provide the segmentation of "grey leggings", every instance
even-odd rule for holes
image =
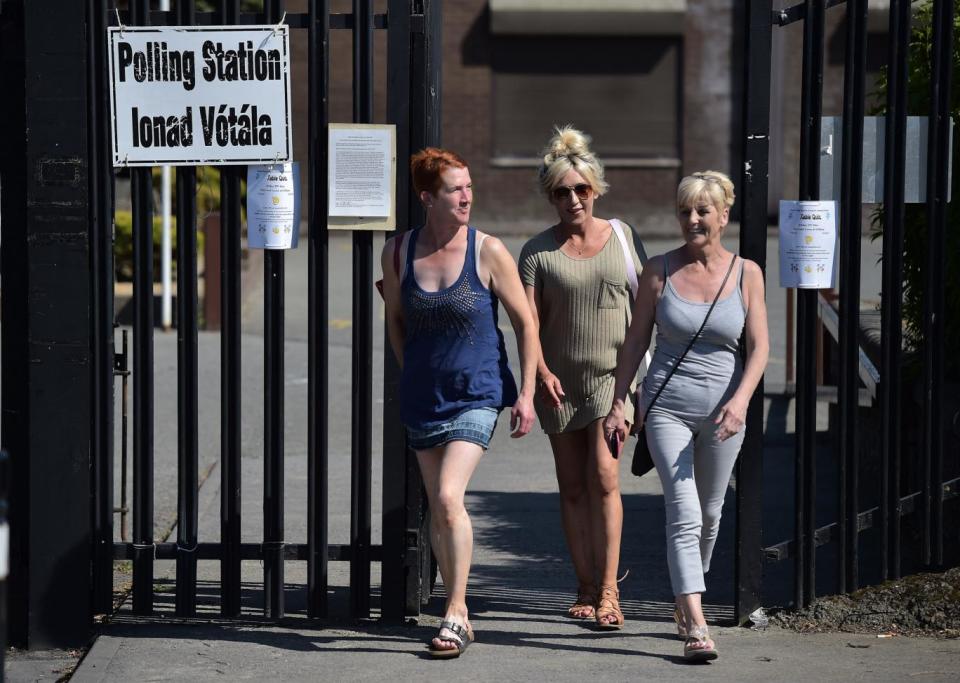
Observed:
[[[692,421],[678,417],[654,406],[647,418],[645,431],[649,448],[663,488],[666,512],[667,557],[672,589],[675,595],[705,592],[704,574],[709,571],[711,558],[718,532],[722,506],[733,468],[744,437],[743,431],[721,442],[715,439],[716,426],[713,417]]]

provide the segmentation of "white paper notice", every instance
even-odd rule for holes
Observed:
[[[363,128],[355,127],[336,128],[331,126],[329,130],[329,216],[358,217],[387,217],[391,215],[392,198],[391,175],[393,154],[391,131],[380,127]]]
[[[832,287],[836,242],[836,201],[803,201],[781,200],[779,232],[780,286],[787,288],[820,289]]]
[[[248,247],[258,249],[288,249],[297,247],[300,217],[300,186],[299,163],[293,162],[277,164],[248,166],[247,183],[247,205]]]

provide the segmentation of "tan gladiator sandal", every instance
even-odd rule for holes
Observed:
[[[618,630],[623,628],[624,622],[624,616],[620,608],[619,601],[619,592],[616,585],[609,585],[607,586],[601,586],[595,616],[598,628],[605,630]],[[606,618],[614,617],[611,621],[604,621]]]
[[[577,619],[588,619],[594,617],[595,609],[597,598],[595,586],[592,584],[584,584],[579,587],[575,602],[567,611],[569,617]]]

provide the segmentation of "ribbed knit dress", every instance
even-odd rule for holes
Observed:
[[[535,405],[542,428],[550,435],[582,429],[595,420],[608,414],[612,402],[617,354],[624,341],[631,317],[631,300],[623,250],[612,229],[604,247],[591,258],[576,258],[563,253],[551,227],[528,241],[521,251],[519,268],[523,284],[535,287],[540,327],[540,339],[546,364],[550,371],[558,377],[565,393],[559,409],[548,405],[538,392]],[[631,257],[639,274],[641,267],[633,240],[633,231],[623,222]],[[624,410],[625,415],[633,416],[632,386]]]

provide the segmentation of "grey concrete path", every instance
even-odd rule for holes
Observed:
[[[347,564],[330,563],[332,620],[320,624],[305,619],[305,562],[286,563],[288,617],[278,624],[262,619],[262,568],[258,562],[244,562],[243,618],[233,622],[218,619],[218,563],[199,563],[200,618],[183,623],[173,617],[174,563],[157,562],[156,616],[146,619],[132,616],[128,602],[100,634],[74,674],[74,681],[179,680],[390,680],[418,678],[580,681],[587,678],[685,680],[692,676],[721,681],[813,680],[954,681],[960,642],[844,634],[803,636],[771,628],[763,633],[728,626],[733,595],[733,494],[729,495],[706,600],[722,657],[718,663],[693,670],[682,664],[670,617],[671,601],[663,550],[663,510],[657,478],[622,476],[625,522],[621,570],[630,572],[621,585],[627,627],[611,635],[564,617],[575,587],[559,524],[559,507],[548,440],[540,433],[512,441],[502,418],[495,439],[470,486],[468,504],[475,527],[476,548],[468,600],[478,641],[459,662],[436,662],[425,658],[425,645],[442,615],[442,586],[417,625],[387,628],[374,621],[352,622],[347,619]],[[286,541],[304,542],[306,531],[306,250],[289,252],[286,259],[285,432]],[[340,236],[331,245],[330,362],[330,540],[346,543],[349,528],[350,240]],[[262,295],[255,272],[243,311],[243,540],[258,542],[262,523]],[[175,334],[156,333],[156,538],[174,533],[176,501]],[[201,460],[200,527],[203,542],[219,538],[219,336],[200,334]],[[792,409],[789,399],[768,399],[768,446],[765,458],[769,485],[784,486],[790,475]],[[776,285],[776,242],[771,239],[769,300],[773,355],[767,382],[783,386],[784,295]],[[7,670],[9,681],[55,680],[71,661],[70,653],[54,653],[47,666],[26,667],[23,657]],[[788,522],[789,498],[764,502],[771,535]],[[380,542],[380,467],[375,463],[373,543]],[[374,314],[375,376],[379,377],[383,340],[381,307]],[[374,463],[382,452],[379,410],[374,409]],[[671,247],[674,242],[648,241],[651,255]],[[380,577],[374,567],[374,607],[376,611]],[[771,590],[764,603],[777,604],[782,593]],[[507,244],[515,254],[523,240],[510,238]],[[506,329],[508,345],[515,346],[512,333]]]

